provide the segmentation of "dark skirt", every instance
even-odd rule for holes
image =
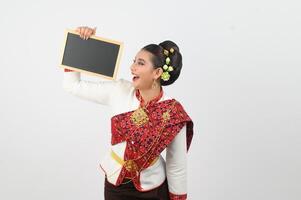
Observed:
[[[105,200],[169,200],[169,192],[168,188],[167,179],[165,180],[163,184],[158,187],[151,190],[145,192],[141,192],[137,190],[132,182],[127,183],[116,186],[108,182],[108,181],[105,177],[105,185],[104,192]]]

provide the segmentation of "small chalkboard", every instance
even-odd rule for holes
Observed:
[[[71,30],[65,30],[65,40],[62,53],[60,67],[70,69],[76,71],[87,73],[92,75],[101,76],[110,79],[116,79],[116,75],[118,70],[121,54],[123,47],[123,43],[109,39],[99,37],[92,35],[88,40],[84,40],[80,38],[79,33]]]

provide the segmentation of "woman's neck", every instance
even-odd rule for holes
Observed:
[[[146,105],[149,101],[150,101],[155,98],[159,95],[161,91],[161,87],[157,87],[153,89],[152,88],[150,89],[145,89],[141,90],[141,89],[139,90],[140,94],[142,97]]]

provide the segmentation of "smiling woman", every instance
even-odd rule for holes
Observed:
[[[161,85],[166,86],[171,84],[175,82],[178,78],[180,74],[182,67],[182,56],[179,50],[179,47],[173,42],[168,40],[158,44],[160,45],[152,44],[148,45],[142,48],[142,50],[150,52],[152,54],[151,59],[154,68],[159,69],[163,69],[163,74],[168,72],[168,74],[170,74],[167,79],[162,77],[160,80]],[[167,69],[163,68],[167,66],[168,67]]]
[[[179,51],[179,47],[173,42],[168,40],[158,44],[151,44],[147,45],[140,50],[137,54],[131,67],[131,71],[133,76],[133,85],[135,88],[140,90],[141,94],[147,102],[155,96],[159,94],[162,86],[166,86],[171,84],[175,82],[178,78],[180,74],[182,66],[182,56]]]
[[[182,67],[182,56],[177,45],[171,41],[167,40],[159,44],[149,44],[142,48],[136,55],[130,68],[133,77],[132,82],[121,79],[116,81],[94,82],[80,80],[80,72],[65,69],[63,86],[65,90],[79,97],[112,107],[113,112],[111,116],[111,146],[100,165],[105,175],[105,190],[104,194],[106,200],[142,200],[146,199],[163,200],[181,200],[187,199],[187,153],[193,137],[193,122],[179,102],[165,93],[162,87],[174,83],[179,77]],[[80,27],[76,29],[84,40],[94,34],[95,30],[88,27]],[[166,149],[166,160],[160,154]]]

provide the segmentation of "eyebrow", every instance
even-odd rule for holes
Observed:
[[[144,59],[140,58],[137,59],[140,61],[146,62]],[[136,57],[135,58],[136,60]]]

